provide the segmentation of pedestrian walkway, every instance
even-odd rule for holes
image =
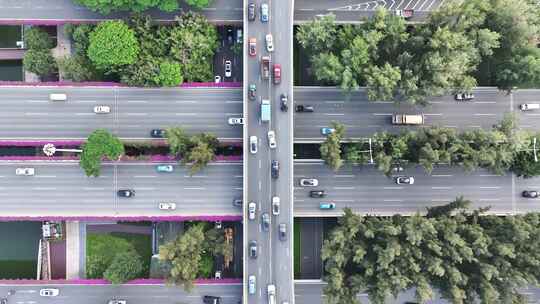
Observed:
[[[85,276],[84,259],[85,259],[86,225],[78,222],[80,221],[67,221],[65,226],[66,228],[66,233],[65,237],[66,241],[66,280],[84,278]]]

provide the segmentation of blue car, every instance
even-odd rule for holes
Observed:
[[[166,172],[168,173],[173,172],[174,169],[172,165],[166,165],[162,164],[164,165],[158,165],[156,168],[157,171],[160,172]]]
[[[261,22],[268,22],[269,16],[268,4],[264,3],[262,3],[260,8],[261,10],[261,17],[260,15]]]
[[[326,127],[322,127],[324,128],[321,128],[321,131],[322,135],[327,135],[331,134],[335,132],[335,129]]]
[[[335,209],[335,203],[327,202],[321,202],[319,206],[320,209]]]

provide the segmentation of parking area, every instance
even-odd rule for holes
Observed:
[[[214,71],[215,81],[228,82],[243,82],[243,62],[242,58],[243,52],[243,33],[242,26],[238,25],[217,26],[219,41],[220,45],[214,57]]]

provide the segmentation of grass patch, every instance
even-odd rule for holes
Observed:
[[[300,237],[301,233],[300,228],[301,226],[299,221],[295,218],[294,221],[294,242],[293,246],[294,254],[293,252],[294,258],[294,278],[299,280],[301,271],[300,267],[301,263],[301,245],[300,247],[301,241]]]
[[[140,255],[143,262],[143,277],[149,277],[149,271],[152,253],[151,235],[114,232],[110,235],[124,239],[133,245],[137,253]]]
[[[0,279],[35,279],[37,271],[37,260],[5,260],[0,262]]]

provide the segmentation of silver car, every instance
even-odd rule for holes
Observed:
[[[254,202],[250,202],[248,205],[248,216],[249,220],[254,220],[256,215],[256,203]]]
[[[255,275],[250,275],[248,278],[248,284],[249,294],[255,294],[256,292],[256,279]]]

